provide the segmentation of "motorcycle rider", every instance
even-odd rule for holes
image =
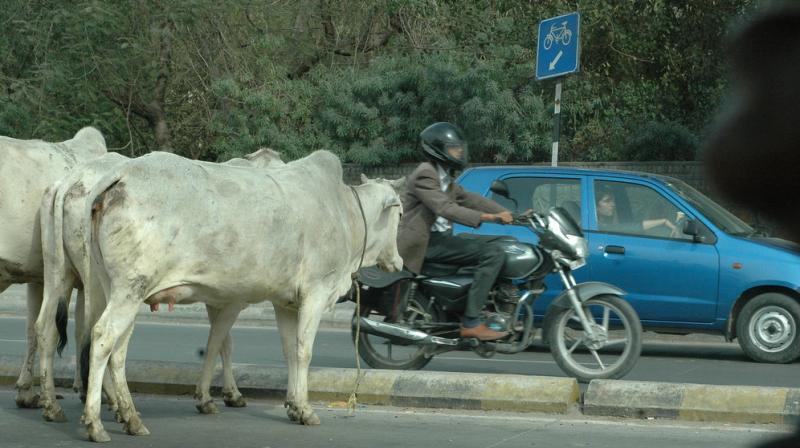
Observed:
[[[448,122],[437,122],[424,129],[420,134],[421,147],[428,161],[422,163],[408,176],[407,189],[402,195],[403,213],[398,232],[398,250],[408,269],[419,274],[425,261],[475,267],[474,280],[469,291],[465,310],[461,320],[460,337],[475,338],[486,341],[504,338],[508,333],[491,330],[480,318],[489,293],[503,265],[505,254],[501,248],[486,241],[465,238],[452,234],[452,222],[477,228],[483,222],[499,222],[506,224],[512,223],[512,215],[508,210],[491,200],[467,191],[453,182],[457,171],[463,170],[467,164],[468,156],[467,144],[460,129]]]

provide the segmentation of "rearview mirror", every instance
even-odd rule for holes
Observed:
[[[494,180],[490,187],[490,191],[511,201],[514,205],[514,211],[518,210],[518,204],[516,200],[510,196],[509,190],[507,185],[504,181],[500,180]]]
[[[490,191],[505,198],[510,199],[510,195],[507,184],[501,180],[496,180],[492,182],[490,187]]]
[[[707,238],[702,234],[701,229],[697,221],[689,219],[685,221],[683,228],[683,233],[687,235],[692,236],[694,242],[704,242]]]

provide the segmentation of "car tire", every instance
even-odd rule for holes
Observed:
[[[736,326],[738,341],[745,354],[755,361],[769,363],[789,363],[800,357],[800,336],[797,331],[800,324],[800,303],[796,300],[781,293],[764,293],[755,297],[745,304],[737,319]]]

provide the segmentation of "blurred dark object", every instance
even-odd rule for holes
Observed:
[[[733,92],[726,109],[719,115],[706,148],[706,167],[719,190],[735,201],[765,216],[780,228],[779,233],[800,243],[800,177],[797,172],[800,165],[800,7],[786,6],[780,9],[766,11],[747,24],[736,33],[729,48],[729,52],[733,73]]]
[[[779,232],[800,243],[800,177],[797,172],[800,162],[800,68],[800,9],[796,6],[785,6],[781,8],[766,11],[736,33],[729,50],[733,73],[733,93],[727,108],[719,116],[706,149],[706,164],[712,179],[721,191],[733,200],[752,209],[780,228]],[[760,443],[756,448],[800,447],[800,425],[794,434]]]
[[[794,434],[778,437],[762,443],[753,448],[796,448],[800,447],[800,425],[798,425],[797,429]]]

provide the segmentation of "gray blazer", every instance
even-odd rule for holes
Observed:
[[[441,216],[451,221],[475,228],[481,224],[480,217],[482,213],[498,213],[507,210],[495,202],[465,190],[453,181],[446,192],[442,191],[438,173],[433,164],[424,161],[408,176],[406,192],[402,194],[403,213],[398,232],[398,250],[407,268],[414,272],[419,273],[423,264],[432,228],[437,216]]]

